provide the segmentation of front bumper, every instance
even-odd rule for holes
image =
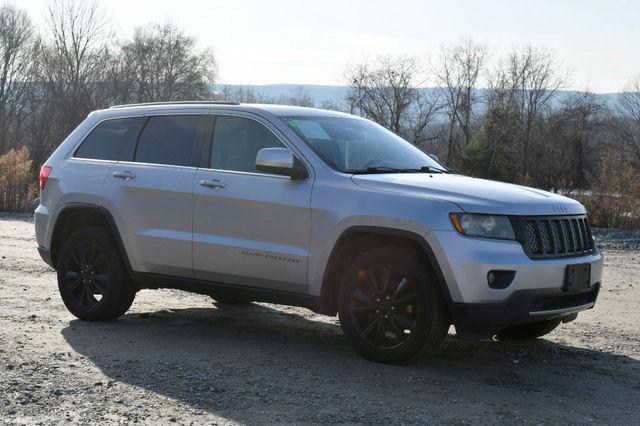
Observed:
[[[49,250],[39,246],[37,249],[38,249],[39,254],[43,261],[53,268],[55,269],[55,268],[51,259],[50,253]]]
[[[497,304],[507,301],[512,295],[524,291],[536,291],[561,292],[564,285],[567,265],[590,264],[591,272],[590,287],[601,281],[603,259],[599,250],[586,256],[551,259],[530,259],[525,253],[520,243],[515,241],[468,237],[461,235],[455,231],[435,231],[426,235],[426,239],[433,251],[447,286],[450,302],[468,304]],[[487,278],[490,271],[513,271],[515,276],[512,282],[505,288],[490,288]]]
[[[560,317],[569,319],[579,312],[592,308],[595,304],[600,288],[599,281],[585,291],[573,293],[544,290],[523,290],[514,292],[509,298],[504,301],[496,303],[452,303],[451,308],[452,320],[459,335],[468,338],[475,338],[490,337],[498,331],[514,324],[543,320]]]
[[[514,241],[467,237],[461,235],[455,231],[433,231],[425,236],[434,253],[445,283],[452,321],[461,337],[480,338],[487,337],[511,325],[554,318],[562,318],[565,322],[574,318],[578,312],[592,308],[596,301],[602,278],[603,255],[597,250],[585,256],[549,259],[530,259],[519,242]],[[588,290],[574,293],[565,291],[565,280],[567,265],[589,264],[591,273]],[[505,271],[514,273],[512,281],[506,287],[492,288],[488,282],[488,274],[492,271]]]

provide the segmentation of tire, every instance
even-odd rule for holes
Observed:
[[[366,359],[377,362],[395,364],[408,361],[423,353],[435,351],[442,343],[447,334],[450,324],[447,310],[434,275],[424,258],[416,251],[401,247],[378,247],[370,250],[361,255],[347,268],[342,277],[338,303],[338,310],[341,327],[348,342],[356,352]]]
[[[234,298],[230,297],[223,297],[213,296],[211,297],[215,300],[216,304],[227,305],[248,305],[252,303],[252,301],[247,299]]]
[[[560,317],[555,319],[547,320],[536,322],[520,324],[508,327],[498,332],[497,337],[501,340],[522,340],[538,338],[549,333],[559,326],[562,321]]]
[[[65,242],[61,249],[57,264],[58,287],[63,301],[69,311],[79,319],[93,321],[107,321],[112,320],[124,314],[129,308],[133,302],[136,292],[130,281],[119,251],[110,233],[106,229],[99,227],[87,227],[74,232]]]

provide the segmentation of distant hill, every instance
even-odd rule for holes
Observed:
[[[291,96],[298,88],[302,87],[307,94],[312,98],[317,105],[327,102],[342,102],[345,94],[346,87],[342,86],[322,85],[296,84],[271,84],[267,85],[217,85],[217,87],[240,87],[246,89],[250,89],[263,96],[270,98],[277,98]]]
[[[321,106],[323,103],[328,102],[335,104],[343,104],[346,90],[346,86],[330,85],[296,84],[269,84],[267,85],[217,85],[218,89],[225,86],[230,87],[240,87],[246,89],[251,89],[256,93],[268,98],[278,98],[290,96],[301,87],[304,91],[314,101],[317,106]],[[608,106],[614,108],[617,106],[619,93],[602,93],[595,96]],[[556,101],[560,102],[564,98],[580,92],[574,91],[561,91]],[[426,92],[438,90],[435,88],[424,88]],[[482,92],[485,89],[477,89]]]

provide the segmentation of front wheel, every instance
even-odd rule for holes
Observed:
[[[133,302],[136,292],[129,279],[118,249],[108,231],[99,227],[87,227],[75,232],[66,240],[61,249],[57,264],[57,272],[59,291],[63,301],[70,312],[79,319],[95,321],[103,321],[115,319],[126,312]]]
[[[549,333],[559,326],[562,321],[561,317],[554,319],[515,325],[505,328],[497,333],[497,337],[501,340],[521,340],[538,338]]]
[[[339,316],[341,325],[347,340],[357,353],[369,360],[386,363],[400,363],[411,359],[426,351],[432,351],[439,347],[446,336],[449,326],[447,311],[434,276],[423,257],[413,250],[399,247],[381,247],[370,250],[359,256],[343,275],[339,295]]]

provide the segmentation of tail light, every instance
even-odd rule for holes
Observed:
[[[50,174],[52,170],[52,168],[48,166],[42,166],[39,176],[40,188],[40,190],[44,190],[45,187],[47,182],[48,177]]]

